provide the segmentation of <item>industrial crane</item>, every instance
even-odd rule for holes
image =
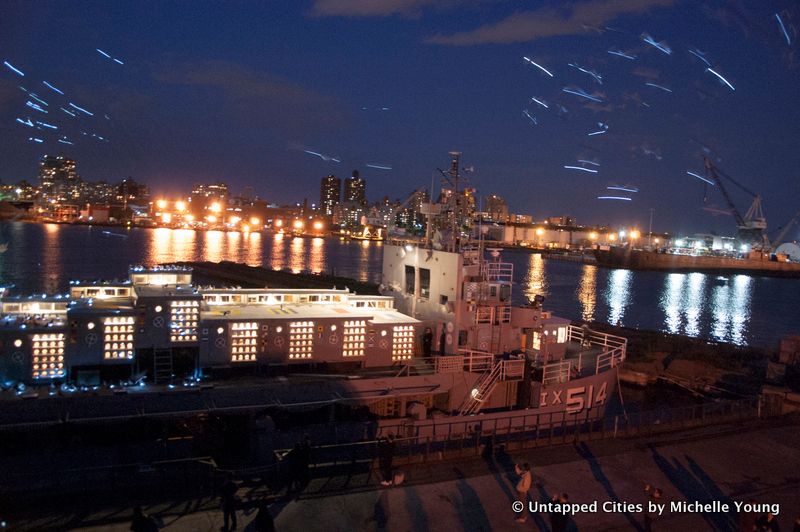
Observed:
[[[719,188],[737,223],[739,240],[743,244],[749,246],[753,249],[766,251],[770,249],[769,242],[766,232],[767,224],[761,206],[761,197],[717,168],[708,157],[703,156],[704,164],[707,175]],[[753,197],[753,202],[744,216],[740,213],[724,185],[720,176],[724,177],[746,193]]]
[[[781,231],[773,241],[769,252],[774,253],[778,247],[782,242],[788,232],[792,227],[800,218],[800,211],[799,211],[786,223]]]

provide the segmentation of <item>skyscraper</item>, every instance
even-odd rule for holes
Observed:
[[[39,165],[39,177],[42,200],[46,201],[53,199],[59,202],[78,198],[80,186],[80,179],[76,172],[76,163],[73,159],[68,159],[62,156],[56,156],[44,155]]]
[[[341,201],[341,180],[333,175],[331,174],[321,179],[320,196],[320,207],[323,213],[327,216],[332,216],[335,208]]]
[[[344,202],[354,202],[362,206],[366,206],[365,181],[359,175],[358,170],[353,170],[352,176],[346,179],[344,185]]]
[[[499,222],[505,222],[508,218],[508,209],[506,201],[501,197],[495,194],[487,195],[485,202],[484,210],[490,221]]]

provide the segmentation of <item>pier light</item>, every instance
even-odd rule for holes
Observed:
[[[190,214],[188,214],[184,216],[184,220],[188,222],[190,222],[194,221],[194,216]]]
[[[175,206],[175,210],[179,212],[182,212],[186,210],[186,203],[183,201],[176,201]]]
[[[242,219],[238,216],[234,216],[236,215],[230,217],[229,222],[234,225],[238,224],[241,220]]]
[[[163,213],[162,216],[162,221],[165,223],[170,223],[172,220],[172,214],[168,213]]]
[[[639,238],[640,234],[641,233],[637,230],[632,230],[630,233],[630,237],[631,239],[635,239]]]
[[[222,210],[221,204],[218,202],[213,202],[208,208],[210,211],[216,213],[220,213]]]
[[[596,240],[598,235],[597,234],[596,232],[591,232],[589,235],[590,240]]]
[[[293,224],[294,229],[301,230],[303,229],[304,225],[303,221],[301,220],[295,220]]]
[[[625,230],[620,230],[619,233],[619,238],[621,239],[625,238],[626,234],[627,234]]]
[[[159,199],[156,203],[157,207],[162,210],[166,208],[167,206],[167,201],[163,199]]]
[[[276,221],[275,219],[274,225],[277,227],[281,227],[283,226],[283,222],[281,219],[277,219]]]
[[[544,229],[540,227],[536,229],[536,235],[539,236],[543,236],[544,234]]]
[[[256,217],[251,217],[250,220],[250,224],[253,226],[259,226],[260,224],[260,219]]]
[[[654,242],[655,244],[659,244],[660,243],[660,239],[658,238],[654,238]]]
[[[206,220],[210,223],[214,223],[217,221],[217,217],[213,215],[208,215],[206,218]]]
[[[614,233],[608,235],[608,240],[611,241],[615,241],[617,237]]]
[[[679,239],[675,240],[675,246],[678,247],[683,247],[684,245],[684,240],[682,239]]]
[[[740,247],[740,251],[743,253],[745,253],[749,251],[749,248],[747,244],[742,244]]]
[[[250,226],[247,224],[243,224],[242,227],[242,231],[246,233],[250,231]]]
[[[320,221],[315,221],[313,225],[313,228],[318,231],[323,229],[323,223]]]

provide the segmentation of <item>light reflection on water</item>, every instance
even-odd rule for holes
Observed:
[[[619,269],[612,271],[609,277],[609,282],[605,291],[605,297],[608,307],[608,322],[613,324],[624,325],[628,325],[623,321],[627,308],[631,301],[632,271]]]
[[[529,254],[528,265],[528,271],[524,285],[524,295],[529,301],[533,301],[534,297],[538,295],[545,296],[549,295],[545,272],[545,261],[540,253]]]
[[[597,293],[596,294],[597,274],[598,267],[594,265],[585,265],[583,269],[577,295],[578,299],[581,304],[581,319],[584,321],[595,321],[595,312]]]
[[[750,318],[750,311],[753,283],[753,279],[744,275],[737,275],[725,283],[714,287],[711,299],[712,312],[714,319],[711,330],[712,337],[717,340],[731,342],[737,344],[745,344],[748,323]]]
[[[589,265],[542,259],[541,255],[525,251],[505,250],[502,258],[515,266],[514,302],[518,304],[529,302],[535,295],[547,296],[544,307],[565,318],[622,323],[626,326],[684,334],[741,344],[776,345],[781,337],[800,332],[796,317],[796,301],[800,299],[800,280],[760,278],[738,275],[720,279],[711,275],[612,270]],[[302,238],[280,235],[252,233],[196,232],[187,230],[110,228],[105,235],[103,228],[49,224],[0,223],[0,231],[9,244],[8,250],[0,255],[0,285],[14,284],[17,294],[66,291],[69,279],[104,279],[125,277],[129,265],[207,260],[216,262],[226,260],[245,262],[270,268],[330,272],[350,278],[380,282],[383,246],[376,242]]]
[[[660,297],[660,306],[664,313],[664,324],[666,331],[675,334],[685,334],[689,336],[699,336],[701,331],[701,320],[704,312],[706,275],[699,273],[668,273],[666,277],[664,287]]]

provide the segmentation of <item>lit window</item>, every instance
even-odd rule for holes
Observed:
[[[178,343],[183,343],[197,340],[197,326],[199,319],[199,301],[176,300],[170,302],[170,341]]]
[[[392,356],[392,360],[395,361],[410,360],[413,354],[414,334],[414,327],[410,325],[393,326]]]
[[[364,356],[364,349],[365,345],[364,338],[364,334],[366,322],[363,320],[344,321],[343,338],[343,357]]]
[[[313,350],[313,330],[314,322],[310,321],[301,321],[297,322],[290,322],[289,335],[289,360],[308,359],[312,358]]]
[[[257,333],[258,327],[256,322],[233,322],[231,326],[231,331],[230,335],[231,339],[231,362],[251,362],[256,360]],[[221,326],[218,331],[223,328]]]
[[[56,334],[37,334],[33,335],[33,366],[32,377],[36,379],[45,378],[54,378],[63,377],[65,373],[63,364],[64,360],[64,333]]]
[[[133,344],[132,344],[135,320],[133,316],[117,316],[104,318],[103,323],[103,335],[104,351],[103,355],[105,360],[116,360],[133,359]]]

